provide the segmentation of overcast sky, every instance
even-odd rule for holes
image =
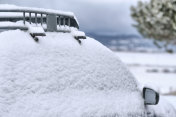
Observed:
[[[137,33],[136,29],[131,26],[134,23],[130,15],[130,6],[132,5],[136,5],[138,0],[0,0],[0,3],[10,4],[14,4],[22,6],[39,7],[62,10],[74,12],[77,17],[80,24],[81,31],[82,30],[86,32],[105,33],[129,34],[137,34]],[[142,1],[146,1],[148,0],[144,0]]]

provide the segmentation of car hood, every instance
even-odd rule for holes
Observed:
[[[77,42],[70,33],[46,33],[46,37],[40,37],[38,43],[33,40],[27,32],[23,32],[19,30],[14,31],[9,31],[0,33],[0,107],[0,116],[3,117],[25,117],[69,117],[110,116],[139,116],[139,117],[144,115],[144,109],[143,100],[140,92],[139,92],[137,83],[135,79],[124,65],[116,56],[116,55],[104,46],[92,38],[88,38],[80,43]]]
[[[160,100],[158,104],[158,105],[151,106],[147,106],[147,110],[149,115],[151,116],[162,117],[176,117],[176,111],[172,104],[167,101],[164,97],[165,96],[160,96]]]
[[[145,117],[144,106],[143,108],[142,101],[137,100],[140,96],[138,92],[133,92],[126,94],[126,92],[112,91],[114,92],[102,91],[83,91],[73,90],[69,90],[67,91],[56,92],[52,92],[45,94],[34,94],[32,93],[26,96],[21,96],[15,99],[17,100],[12,103],[12,104],[8,106],[6,105],[1,111],[4,117],[11,117],[15,115],[15,117],[48,117],[73,117],[71,116],[78,117],[127,117],[131,116],[136,117]],[[2,112],[2,110],[6,110],[4,109],[8,110],[8,112],[6,111]]]

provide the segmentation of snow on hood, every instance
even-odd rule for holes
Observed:
[[[148,105],[147,108],[148,112],[152,113],[150,114],[155,114],[152,116],[159,117],[176,117],[176,111],[172,105],[172,104],[168,102],[165,98],[166,97],[160,96],[160,100],[158,104],[159,105]]]
[[[118,115],[123,117],[135,114],[139,116],[143,116],[144,107],[141,93],[138,91],[137,84],[134,78],[130,73],[114,54],[114,53],[95,40],[90,38],[83,40],[81,45],[74,39],[70,33],[47,33],[47,37],[40,37],[38,44],[33,40],[28,33],[17,30],[15,31],[8,31],[0,33],[0,117],[71,117],[108,116]]]

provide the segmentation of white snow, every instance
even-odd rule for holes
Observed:
[[[67,15],[68,16],[75,17],[75,16],[72,12],[68,12],[57,10],[46,9],[40,8],[35,8],[25,7],[21,7],[13,5],[5,4],[0,4],[0,10],[24,10],[39,11],[40,12],[41,11],[45,12],[54,13],[61,15]]]
[[[98,117],[103,116],[109,116],[111,117],[117,115],[124,117],[131,115],[135,115],[144,116],[144,101],[142,98],[141,93],[138,89],[136,81],[123,64],[118,59],[115,54],[95,40],[90,38],[83,40],[81,45],[73,38],[71,33],[46,33],[46,37],[39,37],[39,42],[37,43],[32,39],[29,33],[18,30],[14,31],[8,31],[0,33],[0,117],[87,117],[94,116]]]
[[[44,27],[38,26],[32,26],[29,24],[27,26],[28,28],[28,32],[34,34],[32,33],[36,33],[45,34],[45,32],[43,28]]]
[[[176,117],[176,111],[173,106],[172,103],[171,103],[164,98],[166,97],[160,96],[160,100],[158,104],[159,105],[151,105],[147,106],[147,110],[150,112],[155,114],[155,117]]]
[[[23,13],[21,12],[0,12],[0,18],[10,18],[8,17],[13,18],[23,18]],[[33,17],[34,19],[35,15],[34,12],[33,14],[32,12],[31,17]],[[25,16],[28,17],[29,17],[29,13],[25,13]],[[41,14],[37,14],[38,17],[41,17]],[[44,18],[47,16],[43,14],[43,18]]]
[[[135,65],[133,64],[140,65],[148,65],[148,66],[150,65],[155,66],[153,65],[158,66],[176,66],[176,54],[160,53],[136,53],[130,52],[132,53],[128,52],[118,52],[117,54],[121,59],[121,60],[127,64]]]
[[[133,74],[137,79],[141,85],[141,87],[145,86],[154,89],[162,94],[170,93],[171,92],[176,91],[176,71],[173,70],[176,70],[176,54],[158,53],[136,53],[120,52],[116,52],[116,54],[122,61],[128,65],[128,67]],[[176,101],[176,96],[161,96],[160,100],[159,105],[155,106],[149,106],[149,109],[151,109],[151,111],[155,111],[156,114],[165,117],[175,117],[176,115],[176,113],[175,114],[175,116],[171,114],[174,114],[172,106],[172,104],[175,108],[175,112],[176,112]],[[164,72],[164,70],[168,70],[168,72]],[[153,69],[153,73],[148,71],[152,71]],[[170,115],[169,113],[170,111]]]
[[[168,100],[175,108],[176,110],[176,96],[164,96],[165,100]]]
[[[156,90],[163,94],[171,92],[176,90],[176,59],[176,54],[158,53],[135,53],[121,52],[117,52],[116,54],[122,61],[128,65],[128,67],[133,74],[142,85],[148,85],[152,87],[156,87],[154,88],[159,90]]]
[[[76,16],[75,16],[73,12],[67,12],[59,10],[48,9],[40,8],[23,7],[18,6],[9,4],[0,4],[0,11],[3,10],[1,11],[5,10],[10,11],[10,10],[19,11],[23,10],[24,11],[33,11],[38,12],[49,13],[53,14],[54,13],[58,15],[61,15],[73,17],[76,21],[79,26],[79,23]],[[12,12],[14,13],[10,12],[1,12],[0,15],[0,17],[7,17],[11,16],[12,17],[17,17],[21,16],[19,17],[23,16],[22,11],[21,13],[17,12]],[[27,13],[24,15],[29,16],[29,14]],[[34,14],[30,15],[33,17],[34,17]]]
[[[25,25],[21,22],[11,22],[5,21],[7,22],[0,22],[0,27],[5,27],[12,26],[25,27]]]
[[[46,24],[42,24],[42,27],[41,24],[37,24],[33,23],[30,24],[30,23],[26,21],[24,26],[23,21],[11,22],[7,21],[5,22],[0,22],[0,28],[7,27],[18,27],[27,28],[29,32],[33,32],[44,33],[44,28],[45,30],[47,29],[47,25]],[[63,31],[64,32],[71,32],[69,31],[75,32],[75,31],[77,32],[77,31],[78,29],[74,27],[70,27],[66,25],[65,26],[63,25],[57,25],[57,30],[61,32]],[[79,34],[79,35],[83,36],[81,35],[85,35],[84,31],[83,33],[80,34],[80,33]],[[82,31],[78,31],[79,32],[80,32]]]
[[[85,37],[86,36],[84,32],[75,30],[74,30],[71,32],[74,37],[78,37],[82,36]]]
[[[23,14],[22,13],[18,13],[6,12],[0,12],[0,18],[5,18],[12,17],[16,18],[14,17],[23,17]],[[29,16],[29,14],[26,14],[26,16]],[[35,14],[32,14],[33,17]]]

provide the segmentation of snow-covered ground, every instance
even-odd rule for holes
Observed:
[[[158,53],[136,53],[120,52],[116,52],[117,56],[128,66],[130,70],[140,83],[149,85],[155,87],[157,87],[159,92],[162,93],[168,93],[171,91],[175,91],[176,89],[176,54]]]
[[[171,92],[176,91],[176,54],[158,53],[138,53],[120,52],[116,52],[116,55],[125,63],[136,78],[139,82],[140,84],[150,86],[156,89],[162,94],[166,94]],[[176,97],[174,96],[164,96],[164,98],[165,98],[176,107]]]

